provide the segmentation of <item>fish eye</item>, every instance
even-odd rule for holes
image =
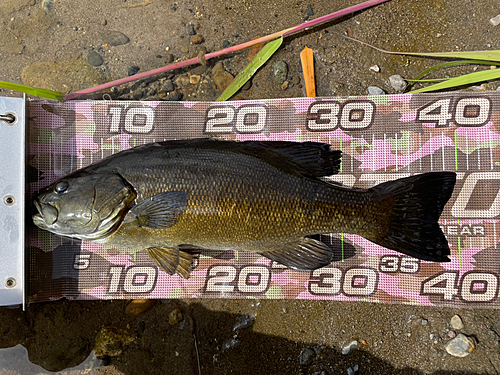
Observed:
[[[56,184],[55,189],[56,193],[60,194],[65,192],[69,186],[68,182],[64,181],[62,181]]]

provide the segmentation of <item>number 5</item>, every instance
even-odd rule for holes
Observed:
[[[74,270],[83,270],[88,268],[90,264],[90,258],[91,254],[76,254],[75,256],[75,260],[73,266]]]

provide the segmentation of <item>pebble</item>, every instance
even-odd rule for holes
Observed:
[[[459,330],[463,328],[464,328],[464,326],[462,320],[459,315],[454,315],[451,319],[450,323],[452,328],[455,330]]]
[[[389,80],[392,87],[393,88],[397,91],[400,92],[404,90],[406,88],[407,84],[407,83],[401,75],[393,75],[389,77]]]
[[[203,36],[201,35],[195,35],[191,37],[191,44],[201,44],[204,40]]]
[[[301,352],[299,356],[299,361],[300,365],[307,366],[311,364],[313,360],[313,358],[315,354],[314,350],[311,348],[304,348]]]
[[[224,70],[224,68],[222,62],[218,62],[214,67],[212,70],[213,78],[216,86],[219,91],[223,92],[232,81],[235,77],[230,73]]]
[[[489,20],[490,23],[494,26],[498,26],[500,23],[500,15],[498,15],[494,17]]]
[[[382,95],[386,94],[384,90],[378,87],[374,86],[369,86],[367,89],[369,95]]]
[[[342,348],[342,351],[341,351],[343,355],[347,355],[353,352],[354,349],[357,348],[358,344],[358,341],[354,340]]]
[[[373,71],[374,72],[378,72],[376,73],[380,72],[380,67],[378,65],[374,65],[370,67],[369,70]]]
[[[181,47],[181,51],[184,53],[186,53],[190,50],[186,47]]]
[[[289,81],[285,81],[281,86],[282,90],[284,91],[288,88],[289,84]]]
[[[127,44],[130,40],[126,35],[118,31],[106,31],[101,34],[102,43],[111,46],[117,46]]]
[[[454,331],[450,331],[446,334],[451,338],[455,338],[456,336],[456,332]]]
[[[132,92],[132,96],[134,100],[139,100],[143,97],[145,93],[144,92],[140,87],[139,89],[137,89]]]
[[[281,86],[286,80],[288,72],[288,68],[287,64],[283,61],[279,61],[273,65],[273,71],[276,83]]]
[[[189,36],[193,36],[197,34],[195,28],[195,26],[193,25],[189,25],[188,28],[188,34]]]
[[[356,364],[352,366],[347,369],[347,374],[349,375],[353,375],[357,372],[359,371],[359,366],[360,365]]]
[[[171,92],[175,90],[173,82],[171,79],[167,79],[164,83],[163,88],[163,90],[167,92]]]
[[[87,61],[91,66],[95,66],[96,67],[102,65],[104,61],[103,60],[103,59],[98,53],[94,51],[90,51],[87,57]]]
[[[176,93],[171,96],[170,96],[168,100],[171,101],[181,101],[183,97],[183,94],[179,92],[177,93]]]
[[[428,324],[428,320],[426,319],[422,319],[421,324],[425,326],[426,325]]]
[[[168,63],[168,64],[173,62],[174,61],[174,57],[173,54],[169,53],[169,55],[168,53],[165,59],[165,62]]]
[[[230,42],[228,40],[224,40],[222,44],[222,48],[224,49],[229,47],[230,46]]]
[[[446,343],[445,347],[446,351],[451,355],[457,357],[464,357],[470,354],[474,350],[475,346],[472,340],[463,334],[461,333],[456,336],[456,337]]]
[[[136,74],[140,71],[140,67],[136,66],[131,66],[128,70],[128,76],[132,76]]]
[[[174,82],[177,87],[181,87],[182,88],[186,86],[190,83],[190,80],[188,76],[184,74],[177,77]]]
[[[135,299],[130,302],[127,306],[125,310],[126,314],[136,317],[148,311],[155,306],[156,302],[156,300],[152,299]]]
[[[107,24],[107,20],[106,19],[102,19],[101,22],[101,24],[102,26],[106,26]]]
[[[311,5],[307,5],[307,9],[306,12],[308,16],[313,16],[314,14],[314,13],[313,9]]]
[[[193,84],[198,84],[200,82],[201,78],[201,76],[199,75],[192,75],[188,78],[190,79],[190,83]]]

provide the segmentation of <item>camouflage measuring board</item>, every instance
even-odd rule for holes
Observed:
[[[457,182],[454,192],[441,217],[440,224],[450,244],[453,261],[440,264],[417,260],[386,249],[355,235],[339,233],[322,235],[322,239],[335,250],[335,260],[330,266],[311,272],[291,270],[253,253],[229,251],[223,252],[201,252],[189,279],[168,275],[154,265],[143,250],[131,255],[117,248],[62,238],[29,226],[29,301],[34,302],[65,297],[71,299],[148,298],[267,298],[353,300],[462,307],[500,307],[499,287],[500,281],[500,146],[500,92],[483,92],[319,98],[309,98],[227,102],[125,102],[111,101],[29,102],[28,172],[30,200],[37,191],[70,172],[117,152],[149,142],[209,136],[233,140],[256,140],[321,141],[343,151],[341,173],[330,178],[345,185],[366,188],[382,182],[429,171],[457,171]]]

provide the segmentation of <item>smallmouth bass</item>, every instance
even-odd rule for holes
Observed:
[[[335,232],[357,234],[379,245],[423,260],[447,262],[450,252],[447,241],[438,224],[439,217],[454,188],[456,177],[453,172],[435,172],[422,174],[383,183],[368,189],[351,188],[319,179],[339,172],[341,152],[330,149],[329,145],[312,142],[238,142],[202,139],[153,143],[123,151],[64,177],[39,193],[34,202],[38,212],[32,219],[38,227],[59,235],[103,243],[129,250],[145,250],[157,265],[173,276],[175,272],[187,279],[191,270],[193,256],[189,249],[234,250],[253,251],[293,269],[312,270],[331,264],[333,253],[327,245],[311,237],[318,234]]]

